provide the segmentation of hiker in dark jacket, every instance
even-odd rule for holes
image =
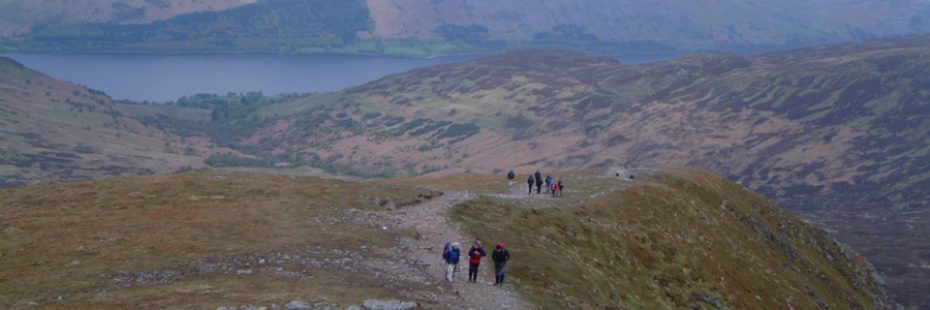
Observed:
[[[535,182],[537,194],[540,194],[542,185],[543,184],[543,180],[540,172],[537,170],[535,173],[534,178],[535,176]]]
[[[557,188],[558,191],[557,196],[561,197],[563,192],[564,186],[565,188],[564,182],[560,179],[556,182]]]
[[[510,258],[509,252],[504,248],[504,242],[499,242],[496,246],[492,253],[492,259],[494,263],[495,267],[495,285],[503,285],[503,283],[506,271],[506,265]]]
[[[528,177],[527,181],[529,189],[528,191],[528,195],[531,194],[532,194],[533,184],[534,186],[535,181],[532,175]]]
[[[476,284],[477,280],[478,270],[480,265],[481,259],[486,256],[486,253],[479,241],[475,241],[474,243],[467,253],[469,258],[469,276],[468,280]]]
[[[454,274],[457,268],[460,256],[460,251],[458,242],[454,242],[444,250],[443,255],[443,259],[446,264],[446,277],[448,282],[453,282]]]
[[[515,174],[513,170],[510,170],[507,175],[508,182],[508,186],[511,187],[512,187],[514,183],[513,184],[515,178]]]

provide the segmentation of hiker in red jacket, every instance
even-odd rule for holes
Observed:
[[[467,253],[469,260],[469,276],[468,280],[474,283],[478,282],[477,281],[478,269],[482,258],[486,256],[486,253],[479,241],[475,241],[474,243]]]

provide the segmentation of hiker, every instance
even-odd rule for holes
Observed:
[[[534,176],[530,175],[527,180],[528,185],[529,189],[528,191],[528,195],[532,194],[532,192],[533,186],[535,182],[533,177]]]
[[[515,177],[515,174],[513,170],[510,170],[507,175],[508,182],[508,186],[511,187],[513,186],[513,181]]]
[[[542,177],[539,171],[537,170],[534,175],[535,179],[536,188],[537,194],[540,194],[543,181]]]
[[[560,178],[557,182],[557,184],[558,196],[561,197],[564,188],[564,184],[562,180]]]
[[[545,179],[545,183],[547,191],[547,193],[551,193],[551,189],[550,189],[553,182],[553,179],[551,175],[547,175]]]
[[[448,282],[453,282],[454,274],[457,269],[458,261],[459,263],[460,254],[459,243],[453,242],[451,245],[447,246],[443,253],[443,259],[446,264],[446,277]]]
[[[495,285],[500,285],[502,287],[506,271],[506,265],[510,258],[509,252],[504,248],[504,243],[499,241],[496,246],[492,253],[492,259],[494,263],[495,271]]]
[[[634,180],[635,178],[635,177],[632,173],[629,177],[630,180]]]
[[[476,283],[477,281],[478,270],[480,265],[481,259],[486,256],[486,253],[479,241],[475,241],[467,253],[469,258],[469,276],[468,280],[472,282],[472,283]]]
[[[550,186],[551,197],[555,198],[558,192],[558,184],[553,182]]]

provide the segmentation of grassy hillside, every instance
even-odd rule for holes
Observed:
[[[467,189],[485,176],[369,182],[353,182],[247,173],[203,172],[167,176],[122,178],[54,184],[0,191],[0,308],[24,308],[37,305],[54,308],[209,308],[252,305],[270,307],[300,300],[322,307],[357,305],[370,298],[417,301],[424,308],[456,308],[454,287],[422,277],[427,267],[407,257],[414,251],[402,240],[419,240],[419,232],[403,229],[386,214],[438,197],[442,193],[403,184],[425,183],[456,191]],[[842,249],[819,231],[782,212],[738,186],[703,173],[685,172],[634,183],[586,174],[564,174],[569,185],[564,199],[494,198],[501,194],[489,194],[455,208],[454,215],[472,232],[487,242],[505,240],[514,254],[511,277],[534,308],[617,306],[625,308],[680,307],[724,305],[733,308],[780,306],[883,309],[888,305],[862,260],[852,250]]]
[[[654,177],[629,189],[615,192],[600,192],[594,185],[603,182],[626,182],[585,177],[570,178],[563,198],[551,201],[487,198],[457,206],[452,215],[486,244],[504,241],[513,255],[510,274],[529,298],[545,309],[593,308],[630,309],[816,309],[874,309],[890,307],[874,279],[869,278],[870,266],[850,249],[836,243],[822,231],[790,215],[735,183],[702,172],[683,171]]]
[[[23,308],[31,302],[54,307],[89,308],[213,308],[232,305],[283,305],[293,300],[349,305],[362,303],[365,298],[424,298],[418,294],[436,293],[437,288],[420,283],[388,277],[381,268],[394,259],[384,250],[394,246],[395,239],[410,233],[400,230],[385,231],[362,218],[366,212],[384,210],[383,204],[405,206],[436,193],[404,187],[256,174],[200,172],[166,177],[117,178],[106,181],[58,184],[3,191],[0,195],[0,254],[0,308]],[[375,261],[385,262],[380,268]]]
[[[51,91],[25,77],[37,74],[12,63],[4,97],[4,131],[13,132],[2,152],[6,186],[54,180],[129,174],[165,173],[190,166],[315,169],[361,177],[388,177],[463,173],[500,174],[508,170],[567,169],[649,166],[699,167],[718,173],[760,192],[835,232],[837,237],[863,251],[887,277],[889,287],[908,305],[927,305],[927,242],[930,238],[926,190],[930,177],[930,148],[925,76],[930,75],[930,37],[914,37],[755,56],[721,55],[692,55],[665,62],[632,66],[608,58],[562,52],[524,51],[493,56],[466,63],[431,67],[404,73],[335,93],[270,98],[255,94],[191,97],[165,106],[113,105],[103,96],[72,85]],[[31,109],[50,109],[56,113],[14,114]]]
[[[511,169],[567,169],[636,166],[676,166],[708,169],[753,188],[837,232],[837,236],[863,250],[889,277],[889,284],[909,302],[926,305],[927,274],[924,243],[928,239],[926,187],[930,179],[930,148],[925,76],[930,75],[930,38],[915,37],[755,56],[719,55],[692,55],[665,62],[632,66],[602,57],[559,52],[525,51],[489,57],[468,63],[430,67],[396,75],[336,93],[286,99],[272,104],[247,106],[211,124],[222,133],[223,145],[287,166],[308,166],[365,177],[381,177],[468,172],[501,173]],[[889,246],[906,246],[910,251],[901,254]]]
[[[0,58],[0,134],[0,187],[21,186],[45,181],[96,178],[106,176],[163,173],[204,166],[203,160],[211,155],[213,150],[207,138],[202,133],[185,137],[169,133],[127,115],[121,105],[115,104],[103,93],[49,77],[29,69],[7,58]]]

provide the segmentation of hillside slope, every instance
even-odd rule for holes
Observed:
[[[489,245],[503,240],[510,249],[513,261],[508,269],[528,298],[545,309],[606,309],[879,309],[892,307],[873,278],[871,266],[848,247],[836,243],[821,230],[803,222],[735,183],[706,173],[694,171],[675,171],[632,182],[624,178],[583,176],[563,178],[568,186],[560,199],[521,199],[489,197],[459,205],[452,216]],[[630,183],[626,189],[609,191],[617,183]]]
[[[545,0],[528,2],[513,0],[508,1],[486,0],[468,1],[446,0],[399,0],[385,1],[369,0],[376,35],[383,38],[404,39],[466,41],[497,41],[560,46],[566,48],[581,45],[587,50],[614,49],[654,53],[658,51],[731,50],[780,48],[858,40],[893,35],[925,33],[927,29],[926,19],[930,6],[921,1],[900,1],[896,2],[835,0],[821,1],[786,0],[774,2],[762,0],[742,1],[698,1],[676,0],[652,1],[620,0],[597,0],[567,1]]]
[[[105,176],[168,173],[184,168],[202,167],[204,159],[210,155],[209,139],[204,136],[193,136],[186,138],[157,129],[124,114],[122,105],[114,104],[104,93],[52,78],[29,69],[8,58],[0,58],[0,152],[0,187],[22,186],[47,181],[97,178]]]
[[[255,2],[255,0],[102,0],[48,0],[34,1],[12,0],[0,0],[0,36],[22,35],[31,32],[34,26],[49,24],[63,24],[70,25],[86,23],[101,23],[124,24],[147,23],[170,18],[175,16],[204,11],[218,11]]]
[[[429,56],[454,53],[487,53],[531,47],[542,48],[561,48],[612,54],[668,55],[705,50],[750,51],[774,50],[930,32],[930,2],[915,0],[886,1],[836,0],[814,1],[795,0],[709,1],[667,0],[660,1],[608,0],[559,1],[483,0],[466,1],[454,0],[202,0],[43,1],[1,0],[0,8],[0,50],[28,52],[187,53],[272,53],[295,54],[322,53],[382,54],[410,56]]]
[[[756,56],[718,55],[693,55],[665,62],[632,66],[608,58],[559,52],[527,51],[494,56],[467,63],[431,67],[392,76],[334,94],[323,94],[256,107],[211,125],[223,128],[225,145],[232,145],[273,162],[311,166],[362,176],[390,176],[471,171],[489,173],[513,169],[648,166],[701,167],[729,177],[836,231],[838,236],[871,256],[897,292],[926,305],[928,270],[923,268],[929,251],[923,245],[930,237],[926,188],[930,181],[930,129],[926,93],[930,63],[930,37],[916,37]],[[907,248],[903,254],[888,247]]]
[[[451,183],[441,179],[391,180],[372,182],[351,182],[257,174],[201,172],[161,177],[138,177],[48,185],[0,191],[0,306],[11,309],[32,306],[90,308],[207,308],[309,304],[317,308],[357,305],[374,299],[411,301],[427,308],[455,309],[462,305],[476,305],[478,309],[496,309],[499,301],[485,300],[477,305],[460,295],[483,287],[498,292],[512,288],[490,288],[488,265],[484,265],[480,283],[442,283],[435,244],[424,244],[424,234],[456,227],[428,222],[410,229],[404,221],[417,220],[406,209],[447,208],[433,203],[454,195],[470,201],[454,208],[453,215],[487,244],[504,239],[513,253],[511,278],[532,309],[616,305],[625,307],[676,306],[754,308],[827,306],[834,308],[886,309],[889,302],[877,287],[867,264],[857,254],[830,241],[824,233],[786,214],[737,185],[699,172],[676,173],[634,183],[619,179],[579,174],[565,174],[570,186],[562,199],[514,197],[489,192],[479,197],[458,194],[485,177],[457,176]],[[414,187],[409,183],[423,183],[445,188],[445,193]],[[497,192],[508,189],[503,182],[496,182]],[[528,223],[527,230],[513,231],[518,225]]]

